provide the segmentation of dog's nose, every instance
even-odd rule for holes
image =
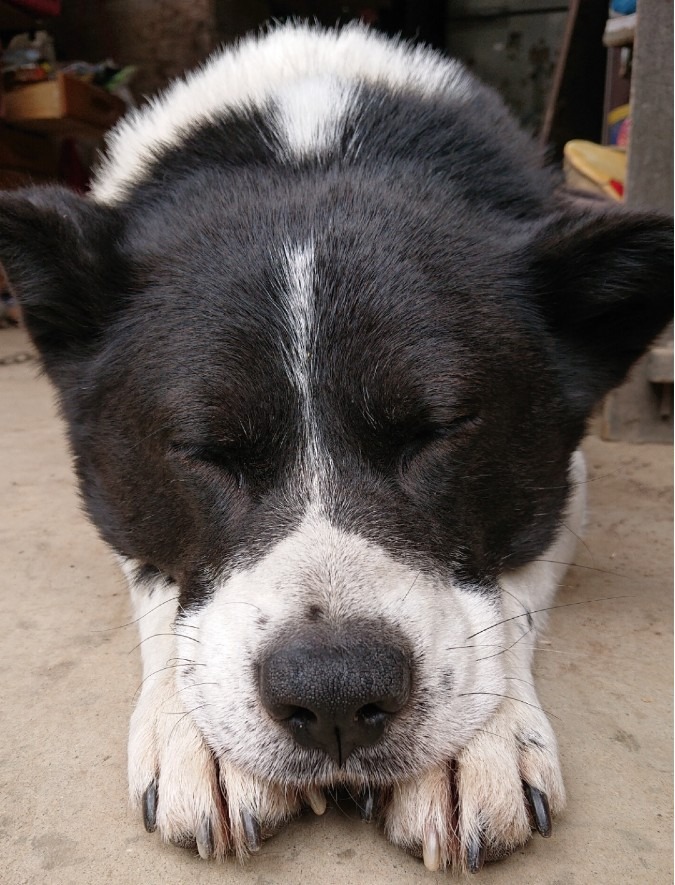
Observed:
[[[300,746],[322,749],[340,766],[356,748],[372,746],[381,739],[388,721],[403,709],[410,695],[411,671],[407,656],[403,649],[393,644],[363,639],[341,642],[310,639],[297,639],[267,655],[261,662],[259,688],[263,705],[273,718],[285,727]]]

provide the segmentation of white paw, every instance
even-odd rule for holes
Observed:
[[[177,657],[175,623],[179,599],[175,586],[160,575],[150,587],[137,581],[138,564],[127,560],[122,565],[130,582],[135,616],[139,626],[144,676],[138,701],[131,718],[128,754],[128,778],[132,806],[142,810],[146,830],[158,831],[163,840],[182,846],[196,848],[201,856],[221,859],[228,854],[246,855],[259,849],[262,841],[301,808],[301,802],[294,790],[285,790],[240,771],[215,758],[186,707],[178,673],[186,668],[202,666],[199,662]]]
[[[142,810],[145,827],[150,832],[157,830],[163,840],[184,847],[196,848],[201,857],[223,859],[228,853],[243,856],[259,850],[262,841],[301,809],[300,799],[292,790],[285,791],[234,769],[226,763],[218,764],[190,716],[179,703],[174,677],[163,678],[160,673],[150,687],[145,687],[131,718],[128,767],[130,796],[133,805]]]
[[[385,831],[391,841],[423,857],[427,868],[434,869],[451,867],[461,870],[478,871],[486,860],[496,860],[509,854],[528,840],[535,829],[545,836],[551,835],[551,817],[562,811],[565,799],[555,737],[544,712],[516,701],[506,700],[495,715],[472,739],[456,758],[444,766],[437,766],[415,782],[408,782],[397,787],[385,812]]]

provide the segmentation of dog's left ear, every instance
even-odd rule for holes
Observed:
[[[586,413],[610,390],[623,380],[634,363],[673,317],[673,221],[659,216],[613,211],[558,216],[541,229],[528,246],[527,261],[537,301],[556,343],[565,386],[573,404]]]

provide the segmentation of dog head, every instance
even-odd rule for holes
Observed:
[[[542,555],[559,529],[569,491],[569,465],[591,408],[624,374],[669,317],[670,226],[661,220],[618,213],[557,215],[504,228],[457,201],[450,213],[399,186],[361,179],[264,184],[249,202],[232,200],[229,182],[212,180],[206,193],[198,177],[150,206],[107,208],[56,189],[2,198],[1,254],[66,417],[85,506],[104,538],[126,561],[140,564],[136,581],[159,572],[178,586],[185,657],[208,666],[182,674],[200,726],[213,750],[264,776],[284,782],[394,781],[458,750],[493,710],[503,689],[500,655],[477,654],[475,636],[500,620],[499,576]],[[496,627],[483,647],[499,649],[500,633]]]
[[[361,46],[358,88],[333,77],[355,63],[339,41],[372,40],[349,31],[312,60],[333,64],[334,74],[276,88],[274,70],[264,83],[264,54],[249,72],[246,110],[215,112],[209,102],[223,90],[178,89],[168,113],[161,104],[118,133],[118,148],[133,174],[107,191],[105,179],[115,180],[115,162],[103,167],[93,200],[55,188],[4,196],[0,202],[0,258],[19,297],[29,332],[59,393],[85,507],[105,541],[118,553],[133,583],[169,581],[181,599],[178,620],[182,697],[215,754],[280,784],[391,783],[453,756],[485,722],[505,692],[500,579],[545,555],[561,529],[570,492],[570,462],[595,404],[620,380],[671,316],[672,239],[670,222],[654,217],[559,208],[550,197],[551,179],[537,165],[496,98],[437,57],[374,44]],[[199,125],[189,129],[190,95],[207,104]]]

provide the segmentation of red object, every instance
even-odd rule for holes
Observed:
[[[26,12],[41,16],[58,16],[61,12],[62,4],[62,0],[7,0],[10,4]]]
[[[627,148],[630,140],[631,122],[631,117],[627,117],[619,126],[616,139],[616,146],[619,147]]]
[[[609,183],[611,188],[622,198],[624,194],[624,187],[623,183],[619,181],[614,179],[610,179]]]

